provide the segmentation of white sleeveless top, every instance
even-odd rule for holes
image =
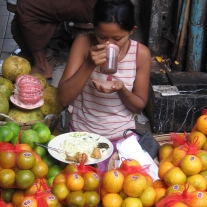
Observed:
[[[112,141],[114,141],[123,138],[123,133],[126,129],[131,128],[135,128],[135,124],[134,115],[122,102],[116,92],[109,94],[101,93],[97,91],[93,85],[92,80],[95,79],[103,80],[107,80],[108,75],[100,73],[100,67],[96,67],[91,76],[84,87],[82,92],[76,99],[74,103],[71,121],[71,129],[74,131],[83,131],[98,134],[107,138]],[[139,43],[133,40],[129,40],[129,46],[128,51],[126,55],[118,64],[118,69],[116,74],[112,74],[112,80],[121,80],[129,91],[132,91],[134,82],[136,75],[136,70],[138,47]]]

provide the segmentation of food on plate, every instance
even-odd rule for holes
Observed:
[[[100,159],[102,156],[99,148],[94,148],[93,153],[92,151],[91,157],[96,159]]]
[[[87,162],[88,161],[88,157],[86,153],[77,152],[74,156],[68,156],[66,153],[66,158],[64,158],[68,161],[76,162],[81,163],[82,161]]]

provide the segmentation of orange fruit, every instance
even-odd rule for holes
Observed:
[[[201,161],[197,156],[193,155],[187,155],[181,160],[180,165],[180,167],[182,170],[187,176],[194,175],[198,174],[201,170],[202,168],[202,163]]]
[[[19,146],[20,151],[32,151],[32,148],[27,144],[21,143],[23,144],[18,144],[18,148]]]
[[[139,166],[137,167],[141,166],[139,162],[138,161],[134,159],[128,159],[130,158],[126,159],[123,161],[122,162],[122,163],[120,167],[122,167],[123,163],[127,164],[129,166]]]
[[[129,196],[124,192],[123,188],[118,194],[124,199],[127,197]]]
[[[100,178],[98,174],[94,172],[89,172],[91,171],[87,172],[86,172],[82,174],[82,177],[84,181],[84,184],[83,189],[88,191],[92,191],[98,189],[98,188],[100,184]]]
[[[164,144],[160,146],[158,153],[159,161],[161,161],[165,159],[171,154],[173,149],[174,149],[173,144],[169,143],[164,143]]]
[[[15,207],[19,206],[21,201],[25,196],[24,194],[24,190],[21,190],[19,189],[15,191],[12,196],[11,201],[11,202],[13,205]]]
[[[206,171],[207,169],[207,151],[203,150],[199,150],[195,155],[201,160],[202,164],[201,172],[202,171]]]
[[[173,205],[170,207],[189,207],[185,204],[180,202],[178,202]]]
[[[118,194],[114,193],[109,193],[105,195],[102,199],[102,206],[105,207],[121,207],[123,201],[122,197]]]
[[[16,162],[16,153],[7,151],[3,151],[1,152],[0,153],[0,165],[2,168],[9,169],[14,167]]]
[[[69,175],[66,178],[66,186],[67,186],[69,190],[74,191],[78,191],[83,189],[84,183],[84,179],[79,175],[75,173],[73,173]]]
[[[34,182],[34,184],[30,187],[24,190],[25,197],[26,196],[31,196],[35,195],[38,189],[39,189],[43,192],[45,192],[44,188],[41,186],[40,185],[38,182]]]
[[[197,130],[201,132],[206,135],[207,135],[207,115],[202,115],[199,117],[198,118],[196,122],[196,126]]]
[[[175,167],[167,171],[164,177],[164,180],[168,187],[169,186],[176,184],[184,184],[186,182],[186,178],[187,178],[183,171],[178,167]]]
[[[151,186],[155,189],[156,188],[167,188],[168,187],[164,181],[165,180],[157,180],[153,182],[153,186]]]
[[[40,138],[40,143],[44,144],[45,143],[48,141],[49,141],[51,134],[50,129],[45,125],[40,125],[36,127],[35,130],[38,134]]]
[[[188,137],[188,141],[193,144],[194,144],[199,148],[197,149],[202,149],[203,146],[206,141],[206,135],[199,131],[194,131],[190,133]]]
[[[124,179],[123,187],[124,191],[128,196],[135,197],[139,197],[146,188],[147,186],[147,182],[145,177],[141,174],[137,174],[139,173],[135,174],[129,175]]]
[[[207,151],[207,140],[206,140],[202,147],[203,150]]]
[[[67,206],[72,206],[70,207],[74,206],[75,207],[75,206],[79,207],[83,207],[85,204],[85,198],[83,192],[79,191],[75,191],[77,192],[70,192],[67,197],[66,200]]]
[[[30,169],[33,173],[36,179],[41,178],[47,177],[46,176],[48,173],[48,167],[46,163],[42,161],[37,161],[34,166],[34,167]]]
[[[48,206],[49,207],[57,207],[58,203],[58,200],[56,196],[55,195],[51,193],[47,193],[44,197],[45,200]]]
[[[128,197],[124,199],[121,206],[124,207],[143,207],[141,200],[138,198]]]
[[[16,173],[15,182],[16,184],[19,189],[26,189],[30,187],[34,184],[35,178],[34,174],[29,170],[21,170],[19,171],[18,171],[17,175]]]
[[[61,174],[56,175],[53,181],[53,185],[57,184],[58,183],[62,183],[60,182],[66,183],[66,177],[63,173],[59,173]]]
[[[14,186],[15,180],[15,174],[13,170],[11,169],[4,169],[0,171],[0,188],[10,188]]]
[[[159,201],[165,197],[166,193],[166,189],[164,188],[157,188],[155,189],[156,195],[155,200],[155,204],[159,202]]]
[[[152,187],[147,187],[138,198],[139,198],[143,206],[144,207],[149,207],[154,205],[156,196],[156,192],[154,188]]]
[[[32,196],[27,196],[29,197],[24,197],[21,201],[19,207],[26,207],[24,206],[29,207],[38,207],[38,204],[36,199]]]
[[[56,196],[59,201],[65,200],[67,196],[70,192],[65,183],[59,183],[55,184],[52,188],[52,193]]]
[[[6,203],[5,206],[6,207],[15,207],[10,203]]]
[[[193,175],[188,177],[187,178],[186,182],[193,186],[196,190],[198,190],[202,191],[206,190],[207,186],[207,182],[205,178],[201,175],[199,174],[195,174],[197,175]]]
[[[36,159],[33,153],[29,151],[22,151],[24,152],[19,152],[17,155],[16,165],[21,169],[27,170],[32,168],[35,164],[36,163]]]
[[[207,182],[207,170],[205,171],[203,171],[199,173],[199,174],[203,176],[206,180]]]
[[[172,152],[172,156],[171,159],[172,157],[172,162],[174,166],[178,166],[183,157],[186,155],[187,151],[186,147],[182,145],[181,146],[174,148]]]
[[[152,187],[153,186],[153,182],[154,182],[152,177],[149,175],[144,175],[144,176],[146,179],[147,183],[147,187]]]
[[[100,188],[100,193],[101,197],[103,197],[108,193],[103,187],[102,185]],[[120,192],[121,192],[121,191],[120,190]]]
[[[169,186],[166,191],[166,195],[168,195],[172,193],[182,193],[183,192],[185,188],[184,189],[184,185],[179,184],[176,184]]]
[[[188,207],[206,207],[207,205],[207,194],[206,192],[196,191],[194,192],[192,192],[190,196],[191,196],[192,200],[191,198],[190,200],[187,204]]]
[[[168,170],[173,169],[171,168],[175,167],[172,163],[172,162],[167,161],[165,162],[160,163],[158,170],[158,175],[161,180],[165,179],[164,178],[164,176]]]
[[[84,191],[85,205],[85,206],[92,207],[96,207],[99,203],[100,202],[100,198],[99,194],[95,191],[86,191],[85,193]]]
[[[11,128],[5,125],[4,126],[0,126],[0,135],[1,133],[0,139],[0,143],[1,141],[4,142],[10,142],[11,141],[13,137],[13,133]]]
[[[78,173],[78,164],[74,163],[67,165],[64,170],[64,173],[67,174],[74,173]]]
[[[124,175],[118,170],[110,170],[106,172],[105,173],[103,176],[102,181],[102,185],[105,190],[110,193],[117,193],[122,190],[124,179]]]

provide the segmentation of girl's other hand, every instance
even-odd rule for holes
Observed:
[[[106,46],[110,43],[108,41],[102,44],[98,44],[91,47],[90,50],[88,57],[91,62],[97,66],[102,64],[105,63],[106,59],[106,49],[105,51]]]
[[[122,89],[124,86],[123,82],[119,81],[105,81],[93,80],[93,84],[97,91],[101,92],[102,93],[113,93],[118,91]]]

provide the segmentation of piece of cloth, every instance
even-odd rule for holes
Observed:
[[[29,48],[31,52],[37,52],[45,48],[48,43],[52,37],[58,25],[62,22],[69,20],[76,22],[91,23],[93,16],[93,10],[96,0],[60,0],[56,1],[52,0],[37,0],[33,1],[23,0],[18,0],[16,13],[19,23],[21,30]]]
[[[100,73],[100,67],[97,67],[92,74],[90,78],[83,89],[82,93],[78,96],[74,102],[71,123],[71,127],[73,131],[84,131],[93,133],[101,135],[112,141],[117,140],[123,137],[123,133],[126,129],[131,128],[136,128],[135,123],[134,114],[124,105],[116,92],[109,94],[101,93],[97,91],[93,85],[92,80],[97,79],[107,81],[107,75]],[[138,48],[138,42],[133,40],[129,40],[129,47],[126,56],[122,60],[118,62],[118,70],[116,74],[112,74],[112,80],[119,80],[123,82],[126,88],[130,91],[132,91],[134,82],[136,75],[136,71]]]

